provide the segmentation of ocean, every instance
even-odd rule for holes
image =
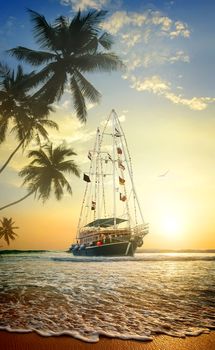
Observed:
[[[97,342],[100,336],[105,336],[124,339],[149,340],[156,334],[166,334],[176,337],[182,337],[207,333],[215,327],[215,254],[205,253],[136,253],[135,257],[107,258],[101,258],[73,257],[70,253],[49,251],[15,251],[8,254],[0,254],[0,329],[14,332],[28,332],[35,331],[40,334],[46,336],[66,334],[88,342]]]

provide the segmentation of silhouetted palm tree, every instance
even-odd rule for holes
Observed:
[[[49,24],[44,17],[35,11],[29,10],[33,26],[33,31],[36,41],[44,51],[38,51],[20,46],[9,50],[9,53],[19,59],[36,66],[43,65],[43,67],[34,77],[30,77],[29,81],[36,86],[40,82],[45,83],[37,92],[35,96],[40,96],[49,103],[59,100],[68,83],[72,92],[74,107],[78,117],[81,121],[86,121],[87,109],[86,110],[85,98],[93,102],[98,102],[101,95],[88,80],[84,77],[83,73],[99,71],[113,71],[123,67],[122,63],[119,59],[117,55],[109,51],[113,43],[109,34],[102,31],[101,24],[106,15],[107,11],[102,11],[92,10],[84,14],[80,11],[70,20],[63,16],[58,17],[53,24]]]
[[[10,244],[10,240],[15,240],[15,236],[17,236],[17,234],[13,231],[16,229],[18,229],[19,228],[12,225],[14,225],[14,221],[13,223],[12,218],[8,219],[5,217],[4,216],[2,220],[0,220],[1,225],[0,228],[0,239],[2,238],[6,241],[8,245]]]
[[[41,136],[48,141],[48,133],[44,127],[49,127],[59,129],[56,123],[48,119],[48,115],[52,108],[45,102],[27,94],[27,92],[30,88],[27,82],[29,78],[33,78],[34,72],[28,74],[24,74],[22,67],[18,66],[16,74],[14,70],[10,70],[7,66],[0,63],[0,83],[1,87],[0,94],[0,143],[4,142],[9,127],[9,123],[12,122],[13,127],[11,130],[15,135],[18,141],[18,145],[0,169],[0,173],[3,171],[14,155],[21,147],[25,148],[31,140],[40,142],[40,136]]]
[[[64,189],[70,194],[72,194],[72,189],[69,183],[64,174],[73,174],[79,177],[80,173],[79,169],[74,160],[66,158],[77,154],[71,149],[69,149],[64,146],[60,146],[53,148],[51,143],[45,147],[45,149],[35,150],[29,152],[28,157],[33,157],[34,158],[29,165],[23,168],[20,172],[20,176],[24,178],[23,186],[27,184],[28,192],[25,196],[18,200],[2,207],[0,209],[1,210],[18,203],[29,197],[30,195],[35,194],[35,198],[40,199],[44,202],[49,198],[53,188],[56,199],[59,200],[62,198]]]

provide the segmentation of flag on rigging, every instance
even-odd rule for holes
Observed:
[[[95,210],[96,208],[96,202],[94,201],[92,201],[91,208],[91,210]]]
[[[107,164],[109,159],[111,162],[112,160],[111,156],[108,152],[107,154],[108,158],[105,159],[105,163]]]
[[[88,153],[88,159],[91,160],[92,160],[92,155],[90,151]]]
[[[122,153],[122,149],[119,147],[117,147],[117,154],[121,155]]]
[[[83,180],[89,183],[90,181],[91,183],[90,177],[86,174],[84,172],[83,179]]]
[[[112,161],[111,155],[108,153],[108,159]]]
[[[126,202],[127,197],[121,193],[120,194],[120,200],[124,202],[125,200]]]
[[[118,160],[118,167],[123,170],[125,170],[125,167],[122,163],[122,161]]]
[[[125,179],[124,179],[119,176],[119,183],[120,185],[124,185],[125,181]]]
[[[121,135],[117,128],[115,128],[115,135],[116,137],[120,137]]]

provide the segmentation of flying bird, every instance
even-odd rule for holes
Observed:
[[[169,169],[163,173],[157,176],[160,177],[164,177],[169,173]]]

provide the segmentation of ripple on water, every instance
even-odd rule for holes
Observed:
[[[214,306],[215,302],[214,286],[215,282],[214,266],[215,262],[210,256],[204,259],[184,257],[167,258],[163,256],[154,258],[139,255],[138,258],[82,259],[73,258],[63,253],[47,254],[41,254],[41,259],[37,259],[37,263],[29,256],[25,259],[13,257],[0,259],[2,269],[0,291],[0,328],[12,331],[34,330],[43,335],[66,334],[91,342],[98,341],[100,335],[127,339],[150,340],[152,335],[160,333],[183,337],[189,335],[196,335],[215,328]]]

